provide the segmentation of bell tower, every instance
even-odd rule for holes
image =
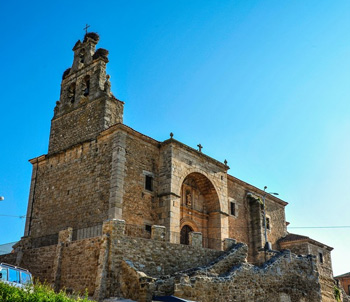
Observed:
[[[49,154],[60,152],[76,144],[96,138],[100,132],[117,123],[123,123],[123,103],[113,96],[109,79],[109,75],[106,75],[106,65],[108,62],[108,51],[102,48],[96,49],[99,38],[97,33],[86,33],[82,43],[79,39],[73,48],[74,56],[72,67],[67,69],[63,74],[61,85],[60,100],[56,102],[56,106],[54,110],[54,116],[51,122],[51,126],[49,146]]]

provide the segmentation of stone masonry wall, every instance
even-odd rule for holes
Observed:
[[[68,227],[72,227],[76,229],[88,227],[95,225],[100,224],[107,219],[109,204],[108,205],[110,187],[111,143],[108,136],[103,136],[96,141],[92,141],[82,144],[58,154],[46,157],[38,165],[37,177],[32,179],[34,195],[34,200],[28,200],[33,205],[27,209],[33,209],[27,213],[28,217],[32,216],[31,225],[29,228],[31,237],[38,237],[56,233]]]
[[[96,237],[87,239],[71,242],[64,247],[62,251],[61,275],[62,279],[60,283],[60,288],[74,289],[74,291],[84,293],[87,288],[89,296],[94,295],[99,255],[100,255],[100,250],[101,241],[100,237]]]
[[[85,104],[68,113],[65,115],[52,120],[51,125],[49,152],[50,154],[64,150],[74,145],[88,140],[95,139],[101,131],[105,129],[104,121],[105,107],[106,99],[102,98]],[[110,102],[119,102],[116,100],[110,100]]]
[[[113,253],[114,262],[127,261],[132,262],[136,269],[140,270],[153,277],[158,277],[162,275],[174,274],[175,272],[207,264],[224,253],[223,251],[218,251],[199,247],[195,247],[159,241],[140,238],[133,238],[124,236],[126,237],[115,239],[114,243],[115,249]]]
[[[318,273],[311,257],[299,257],[288,252],[279,255],[267,263],[261,268],[245,263],[232,268],[228,273],[220,276],[208,276],[202,273],[191,276],[184,275],[179,279],[175,285],[175,295],[187,299],[204,302],[221,301],[229,301],[242,302],[251,301],[268,302],[272,301],[277,302],[321,302],[320,286],[318,282]]]
[[[294,253],[300,255],[313,255],[316,264],[319,272],[319,278],[321,287],[322,297],[323,302],[333,301],[334,297],[333,290],[335,283],[333,276],[331,257],[330,251],[325,247],[324,248],[306,241],[292,241],[280,243],[282,248],[291,250]],[[323,262],[321,264],[320,253],[322,254],[322,258]]]
[[[53,283],[54,278],[53,275],[53,271],[54,261],[56,253],[56,245],[52,245],[39,248],[26,249],[20,252],[22,254],[14,253],[0,256],[0,262],[3,262],[21,267],[29,270],[33,275],[37,279],[41,282]]]
[[[232,202],[235,203],[235,215],[230,214],[229,219],[229,238],[233,238],[240,242],[245,242],[243,243],[249,244],[250,223],[249,206],[248,201],[247,203],[246,196],[247,192],[246,188],[229,178],[228,181],[228,203]]]
[[[251,208],[255,206],[247,199],[247,192],[253,192],[254,187],[251,186],[233,177],[228,176],[228,203],[233,202],[235,205],[235,215],[229,215],[229,238],[234,238],[249,245],[249,261],[254,262],[256,261],[256,250],[264,246],[263,207],[257,208],[257,205],[255,205],[256,210]],[[266,215],[270,221],[270,228],[267,232],[268,239],[272,244],[272,248],[276,250],[278,249],[277,240],[286,235],[286,231],[284,206],[266,197]],[[258,217],[253,217],[254,215],[258,215]],[[260,194],[256,192],[257,196]]]
[[[96,280],[99,261],[101,242],[101,237],[95,237],[71,242],[71,238],[64,241],[59,241],[58,245],[53,245],[37,248],[26,248],[22,249],[17,252],[0,256],[0,262],[4,262],[10,264],[19,266],[29,270],[33,275],[34,279],[51,284],[56,290],[63,289],[83,293],[87,290],[91,297],[96,289]]]
[[[158,165],[159,151],[158,144],[154,141],[148,142],[135,136],[127,135],[125,144],[126,144],[124,179],[123,213],[123,218],[126,222],[128,224],[145,228],[146,224],[150,225],[157,224],[158,216],[156,212],[158,198],[157,194],[158,188]],[[145,185],[145,181],[146,175],[150,175],[153,179],[153,190],[146,190]]]

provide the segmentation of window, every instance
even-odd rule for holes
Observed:
[[[8,272],[6,268],[2,268],[0,271],[0,280],[4,280],[7,281],[8,279]]]
[[[152,228],[151,225],[145,225],[145,230],[150,233],[151,233]]]
[[[90,77],[88,74],[84,79],[84,96],[88,96],[90,91]]]
[[[266,217],[266,229],[269,230],[271,229],[270,218],[268,217]]]
[[[31,275],[25,272],[21,272],[21,283],[23,284],[27,284],[31,283]]]
[[[236,215],[235,207],[235,203],[234,202],[230,202],[230,214],[234,216]]]
[[[153,191],[153,177],[149,175],[145,175],[145,189],[149,191]]]
[[[9,271],[9,276],[8,281],[18,283],[20,283],[20,272],[16,270],[10,268]]]
[[[319,259],[320,263],[323,263],[324,262],[323,257],[323,255],[320,251],[319,253]]]
[[[75,100],[76,87],[75,83],[73,83],[69,86],[68,93],[68,97],[72,104],[76,101]]]

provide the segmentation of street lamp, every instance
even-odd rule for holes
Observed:
[[[264,249],[265,251],[269,251],[273,248],[272,247],[270,242],[268,242],[267,235],[267,230],[266,217],[265,200],[266,196],[270,194],[271,195],[279,195],[278,193],[272,192],[266,192],[267,186],[264,186],[263,204],[264,223],[264,228],[265,242]]]
[[[0,196],[0,201],[4,201],[2,200],[6,199],[2,196]]]

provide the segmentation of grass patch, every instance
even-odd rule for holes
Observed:
[[[84,302],[90,302],[92,301],[87,299],[87,294],[84,298],[77,295],[68,296],[63,290],[58,293],[54,292],[49,285],[43,284],[37,284],[33,286],[22,289],[11,286],[0,281],[0,301],[3,302],[77,302],[75,301]]]

